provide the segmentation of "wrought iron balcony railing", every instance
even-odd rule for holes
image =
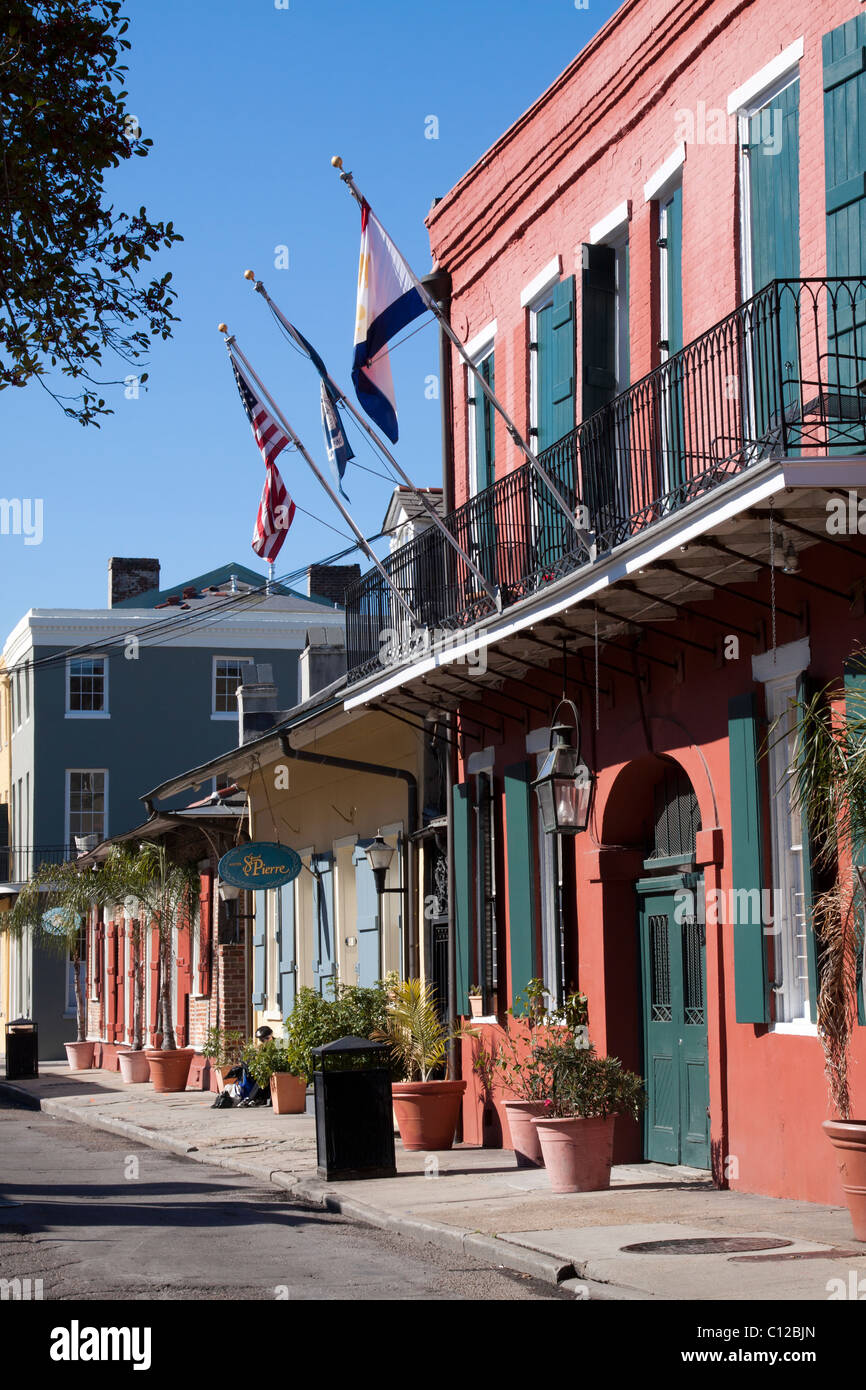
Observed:
[[[63,863],[76,858],[79,852],[74,843],[70,845],[8,846],[0,846],[0,883],[25,883],[37,868],[47,864],[52,865]]]
[[[623,392],[538,457],[540,463],[595,537],[595,555],[589,551],[528,463],[511,472],[446,516],[446,525],[500,595],[504,607],[585,565],[759,461],[788,456],[840,456],[866,452],[866,278],[775,280],[694,341]],[[495,607],[470,570],[434,527],[392,553],[383,564],[419,620],[420,630],[412,632],[380,574],[373,569],[353,585],[346,595],[347,638],[350,677],[356,679],[416,654],[448,631],[460,632],[491,614]]]

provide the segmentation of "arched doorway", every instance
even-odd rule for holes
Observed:
[[[643,1073],[647,1082],[648,1104],[643,1127],[643,1153],[646,1160],[710,1168],[709,1083],[705,945],[703,877],[696,865],[696,836],[702,825],[697,796],[684,769],[672,759],[650,755],[624,768],[611,789],[604,815],[604,840],[640,849],[642,869],[634,882],[638,967],[638,1005]]]

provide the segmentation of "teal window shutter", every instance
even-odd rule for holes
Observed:
[[[866,14],[861,13],[823,37],[823,53],[827,270],[829,277],[862,277],[866,271]],[[852,297],[843,292],[837,297],[836,312],[827,326],[830,350],[839,354],[839,374],[850,374],[844,384],[854,387],[858,354],[861,361],[866,349],[866,290],[855,287]]]
[[[523,761],[506,768],[504,773],[510,959],[513,996],[521,993],[528,981],[536,976],[537,966],[534,857],[533,858],[531,765]]]
[[[279,937],[277,1006],[284,1017],[294,1008],[296,984],[295,927],[295,884],[293,880],[279,888]]]
[[[353,852],[356,899],[356,924],[358,944],[357,984],[363,987],[372,987],[381,976],[380,959],[380,932],[379,901],[375,886],[375,880],[366,852],[367,847],[373,841],[366,839],[359,841]]]
[[[617,392],[616,335],[617,294],[616,289],[616,251],[609,246],[585,244],[583,250],[582,296],[581,300],[583,381],[582,390],[582,417],[586,419],[609,402]]]
[[[252,1003],[254,1007],[261,1008],[265,1006],[266,931],[267,918],[266,905],[266,891],[254,892],[254,918],[252,944],[253,968],[253,984]]]
[[[334,918],[334,858],[330,852],[313,855],[311,866],[316,874],[313,886],[313,940],[316,957],[313,964],[313,974],[320,994],[329,996],[328,982],[335,980],[337,963]]]
[[[470,400],[473,406],[475,439],[476,491],[481,493],[495,481],[495,409],[487,398],[475,377],[470,377]],[[479,373],[490,388],[495,392],[495,376],[494,355],[491,351],[478,365]]]
[[[751,894],[757,890],[759,904],[763,887],[761,798],[758,759],[758,744],[754,694],[750,693],[730,699],[728,730],[730,771],[732,885],[735,895],[739,889]],[[768,1019],[767,959],[761,911],[736,915],[755,916],[757,920],[744,923],[735,922],[733,929],[734,944],[736,1020],[741,1023],[766,1023]],[[741,896],[733,898],[735,902],[752,901]]]
[[[866,672],[861,665],[852,663],[845,673],[844,682],[847,697],[851,692],[857,692],[858,698],[857,714],[861,714],[866,704]],[[861,950],[860,971],[860,983],[858,1003],[858,1022],[862,1025],[866,1025],[866,978],[864,978],[864,966],[863,953]],[[853,847],[854,863],[860,865],[866,864],[866,844]]]
[[[551,325],[552,341],[552,363],[551,398],[552,442],[556,442],[575,428],[575,394],[574,383],[575,361],[574,309],[575,293],[575,279],[572,275],[554,286]]]
[[[457,1010],[459,1014],[469,1014],[468,991],[470,982],[473,917],[473,887],[471,869],[470,813],[472,808],[469,783],[460,783],[453,787],[454,899],[455,920],[451,927],[455,934],[457,986]]]
[[[816,938],[812,916],[814,900],[813,867],[813,859],[808,820],[802,808],[799,813],[801,822],[801,851],[804,892],[803,906],[807,967],[810,1016],[812,1022],[817,1022],[817,1001],[819,985]],[[798,690],[798,703],[807,700],[814,694],[814,683],[807,677],[801,677]]]

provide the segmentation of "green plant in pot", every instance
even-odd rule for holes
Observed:
[[[284,1041],[272,1038],[260,1044],[251,1041],[243,1050],[243,1061],[252,1078],[262,1090],[270,1089],[273,1111],[278,1114],[303,1113],[305,1108],[307,1077],[298,1070],[299,1057]]]
[[[786,740],[791,751],[789,779],[793,802],[801,814],[811,850],[813,871],[827,886],[814,896],[810,915],[816,938],[818,971],[816,1022],[823,1053],[833,1117],[822,1125],[835,1149],[856,1238],[866,1242],[866,1117],[854,1118],[851,1090],[850,1051],[862,996],[866,883],[866,690],[853,682],[841,690],[828,687],[799,702],[793,729],[774,727],[769,736]],[[853,674],[866,672],[866,649],[860,648],[850,662]]]
[[[218,1027],[210,1027],[207,1033],[205,1042],[201,1050],[203,1057],[210,1061],[219,1078],[221,1091],[225,1087],[226,1079],[225,1073],[242,1061],[245,1047],[245,1036],[241,1030]]]
[[[402,1080],[392,1083],[394,1109],[404,1148],[414,1150],[451,1149],[462,1097],[466,1089],[465,1080],[434,1079],[434,1073],[445,1066],[448,1042],[455,1037],[475,1034],[465,1028],[448,1032],[441,1022],[436,1006],[435,989],[419,979],[410,979],[395,984],[387,1009],[385,1023],[372,1037],[388,1043]]]
[[[537,1128],[546,1167],[549,1171],[552,1189],[557,1192],[603,1190],[610,1186],[615,1121],[618,1115],[626,1115],[637,1121],[646,1103],[646,1090],[642,1077],[625,1069],[617,1058],[599,1057],[585,1035],[564,1031],[536,1045],[538,1066],[547,1070],[548,1086],[544,1113],[532,1119],[532,1124]]]
[[[313,1076],[313,1049],[347,1036],[370,1038],[386,1026],[389,993],[383,981],[372,987],[346,985],[336,980],[329,982],[329,996],[325,996],[306,986],[299,989],[292,1012],[286,1016],[284,1041],[293,1058],[293,1070],[309,1079]],[[393,1073],[395,1078],[400,1075],[395,1066]]]

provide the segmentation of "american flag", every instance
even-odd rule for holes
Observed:
[[[289,438],[282,429],[274,420],[256,395],[232,356],[232,365],[240,396],[257,444],[266,464],[270,466],[289,442]]]
[[[275,463],[269,462],[267,466],[266,479],[257,515],[252,544],[254,552],[271,563],[276,559],[295,514],[296,507],[288,493]]]

